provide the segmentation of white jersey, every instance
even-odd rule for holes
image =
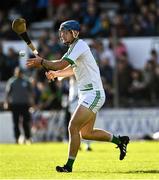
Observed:
[[[78,87],[78,89],[80,92],[84,91],[95,90],[103,90],[103,87],[100,75],[99,68],[91,52],[89,47],[86,42],[80,39],[78,39],[72,44],[71,44],[68,50],[64,55],[62,58],[62,59],[66,60],[72,65],[75,76],[77,81]]]

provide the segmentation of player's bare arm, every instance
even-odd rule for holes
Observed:
[[[50,80],[58,77],[69,77],[73,75],[74,75],[74,74],[73,70],[71,66],[69,66],[64,69],[56,71],[53,71],[51,70],[45,73],[46,77]]]
[[[49,61],[40,57],[40,56],[35,57],[37,58],[32,58],[28,59],[26,64],[28,68],[33,68],[31,67],[37,68],[41,68],[43,66],[48,69],[53,70],[60,70],[65,68],[70,65],[69,62],[66,61],[62,59],[58,60]]]

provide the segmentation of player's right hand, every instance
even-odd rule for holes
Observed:
[[[55,77],[56,79],[56,71],[55,71],[49,70],[51,71],[45,72],[45,74],[48,80],[54,80]]]

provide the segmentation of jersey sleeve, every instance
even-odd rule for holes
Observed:
[[[64,60],[68,61],[72,66],[76,64],[77,59],[87,50],[88,50],[89,47],[85,44],[87,43],[81,42],[77,42],[74,46],[69,48],[67,52],[67,54],[66,52],[62,58]]]

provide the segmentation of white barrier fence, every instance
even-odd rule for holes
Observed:
[[[96,127],[104,129],[113,133],[114,134],[119,135],[127,135],[131,137],[129,138],[136,139],[141,138],[146,135],[150,135],[158,131],[159,131],[159,109],[109,109],[105,110],[105,109],[99,112],[95,126]],[[40,125],[38,123],[38,127],[37,129],[37,125],[34,121],[34,125],[32,129],[33,137],[35,141],[40,141],[47,140],[51,141],[58,140],[58,139],[63,140],[65,137],[65,132],[67,128],[64,124],[65,115],[64,111],[57,112],[53,111],[55,112],[43,112],[41,117],[43,118],[36,120],[37,121],[42,124],[42,123],[46,125],[44,128]],[[9,112],[1,112],[0,115],[0,143],[14,143],[13,127],[11,113]]]
[[[102,110],[98,115],[98,122],[96,123],[96,127],[100,127],[113,133],[117,135],[128,135],[132,138],[136,139],[141,138],[146,135],[150,135],[158,131],[159,131],[159,109],[128,109],[130,110],[124,109],[114,109],[112,110]]]

